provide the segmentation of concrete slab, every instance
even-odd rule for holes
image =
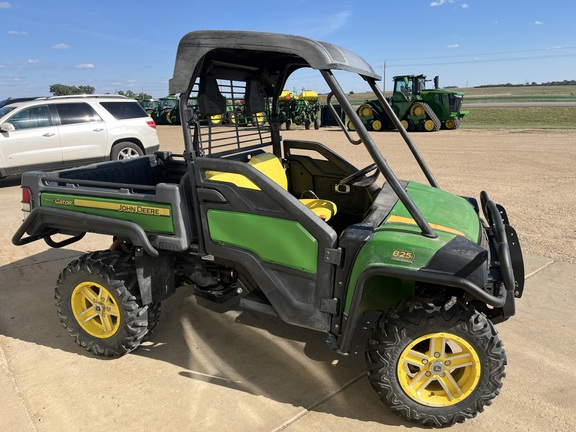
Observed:
[[[194,430],[269,430],[279,427],[302,411],[337,391],[363,374],[363,361],[361,354],[344,358],[333,353],[325,347],[323,334],[289,326],[276,319],[237,310],[234,305],[216,307],[197,301],[185,287],[164,303],[161,324],[146,344],[135,352],[120,359],[108,360],[94,357],[76,345],[59,323],[55,312],[53,290],[55,278],[70,259],[65,251],[60,258],[53,256],[54,251],[48,251],[35,258],[35,264],[13,263],[0,269],[0,347],[10,364],[7,380],[13,380],[26,405],[29,417],[37,430],[97,430],[103,422],[113,428],[146,428],[171,430],[184,425]],[[25,424],[27,420],[25,409],[17,417]],[[18,403],[18,392],[13,389],[11,399]],[[0,421],[7,419],[0,413]]]
[[[348,357],[337,356],[325,347],[323,334],[289,326],[276,319],[238,310],[237,305],[214,306],[194,298],[189,289],[183,288],[176,295],[163,303],[160,324],[148,342],[136,351],[120,359],[108,360],[94,357],[76,345],[59,323],[54,307],[53,290],[58,273],[75,257],[88,251],[107,248],[109,239],[93,235],[65,249],[51,249],[40,241],[17,249],[9,242],[21,219],[18,182],[4,179],[0,188],[0,213],[4,226],[0,233],[0,275],[0,387],[3,397],[0,424],[4,430],[25,431],[100,430],[103,426],[115,429],[268,431],[388,431],[415,427],[389,412],[379,401],[364,375],[364,341],[368,331],[362,329],[357,333],[353,353]],[[573,431],[576,427],[572,411],[576,398],[576,377],[572,357],[575,347],[576,266],[529,255],[525,259],[527,279],[524,298],[518,301],[517,316],[498,326],[508,357],[507,375],[502,393],[477,419],[455,426],[455,430],[502,429]]]
[[[102,422],[113,428],[148,428],[167,430],[184,427],[196,430],[270,431],[279,430],[382,431],[412,426],[392,414],[381,404],[364,376],[363,344],[368,331],[361,330],[355,340],[355,349],[350,357],[337,356],[325,347],[323,334],[289,326],[274,318],[238,310],[234,305],[217,306],[197,301],[185,287],[163,304],[161,322],[149,341],[138,350],[120,359],[107,360],[94,357],[76,345],[59,323],[53,303],[53,287],[56,276],[78,250],[58,251],[49,250],[34,257],[32,263],[15,262],[0,268],[0,347],[7,360],[0,379],[13,409],[0,415],[2,423],[45,431],[74,429],[90,431],[100,428]],[[481,427],[507,426],[535,430],[551,424],[554,430],[576,429],[576,423],[569,418],[569,410],[576,399],[572,383],[576,382],[567,345],[574,343],[574,315],[557,312],[574,310],[576,300],[572,291],[576,275],[573,265],[555,263],[536,257],[526,257],[528,279],[524,298],[518,304],[518,316],[498,327],[509,357],[508,376],[502,393],[481,417],[454,428],[465,430]],[[563,334],[562,343],[557,342],[557,334]],[[546,409],[529,409],[536,404]]]
[[[507,374],[502,392],[486,410],[476,418],[452,427],[456,431],[503,430],[543,431],[576,431],[576,419],[572,413],[576,399],[576,374],[573,357],[576,347],[576,317],[573,312],[576,308],[576,265],[550,262],[530,255],[525,262],[532,276],[526,282],[524,297],[517,304],[517,316],[498,326],[499,335],[504,344],[508,359]],[[400,418],[393,415],[378,401],[366,379],[360,379],[348,387],[289,421],[282,430],[290,432],[311,431],[387,431],[415,427]]]

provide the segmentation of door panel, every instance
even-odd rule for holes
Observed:
[[[196,191],[205,250],[216,258],[234,262],[237,269],[256,284],[282,319],[288,323],[326,331],[330,325],[330,314],[321,311],[322,299],[332,299],[335,265],[325,262],[326,250],[335,246],[337,239],[335,231],[282,187],[246,163],[220,159],[199,158],[194,161],[195,181],[192,189]],[[246,177],[257,186],[258,190],[240,187],[230,182],[209,180],[206,175],[207,171],[239,174]]]
[[[53,126],[49,113],[49,107],[45,105],[31,107],[18,111],[9,117],[6,121],[14,126],[16,130],[9,132],[1,132],[0,137],[0,148],[7,172],[19,172],[23,169],[40,168],[59,168],[62,163],[62,154],[57,126]]]
[[[63,158],[64,162],[85,160],[89,159],[94,160],[103,160],[107,154],[107,132],[106,125],[90,105],[82,102],[73,102],[69,103],[55,104],[52,106],[56,111],[61,124],[58,126]]]

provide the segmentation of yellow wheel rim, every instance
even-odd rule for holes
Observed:
[[[98,283],[87,281],[77,285],[73,291],[71,297],[71,308],[75,318],[85,332],[97,338],[105,339],[113,336],[119,330],[121,321],[120,316],[120,310],[114,298],[108,290]]]
[[[408,121],[404,120],[402,120],[401,123],[404,129],[407,130],[408,128]]]
[[[480,359],[476,351],[467,341],[455,335],[448,333],[439,332],[425,335],[415,340],[404,349],[400,356],[397,368],[398,380],[403,391],[413,400],[423,405],[431,407],[443,407],[456,404],[467,398],[476,388],[480,379],[481,369]]]
[[[365,105],[364,105],[359,108],[359,115],[363,117],[367,117],[372,116],[372,110],[369,106]]]
[[[219,124],[221,122],[222,116],[221,114],[215,114],[217,115],[213,115],[210,117],[212,125],[213,124]]]
[[[445,125],[447,129],[453,129],[455,125],[455,124],[454,120],[450,119],[449,119],[445,121]]]
[[[347,125],[349,130],[352,131],[356,130],[355,129],[355,128],[352,122],[350,121],[348,121]]]
[[[375,131],[380,131],[382,129],[382,125],[381,121],[377,120],[375,120],[372,124],[372,129]]]
[[[414,104],[410,109],[410,114],[414,116],[421,116],[425,114],[425,111],[421,104]]]
[[[432,131],[435,129],[435,125],[433,120],[429,119],[430,120],[426,120],[424,124],[424,127],[426,131]]]
[[[256,118],[256,121],[259,123],[257,124],[262,124],[264,121],[264,114],[263,112],[259,112],[255,114]]]

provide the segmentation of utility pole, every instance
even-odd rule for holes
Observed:
[[[382,89],[383,95],[385,92],[386,74],[387,67],[386,60],[385,60],[382,68],[383,72],[383,80]]]

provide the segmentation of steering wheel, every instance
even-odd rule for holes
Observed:
[[[337,186],[342,186],[347,184],[351,184],[354,186],[358,186],[362,187],[370,185],[375,182],[379,174],[379,170],[377,168],[377,164],[373,163],[344,178],[340,180]],[[361,177],[374,170],[377,170],[374,174],[360,181],[356,182],[354,181]]]

